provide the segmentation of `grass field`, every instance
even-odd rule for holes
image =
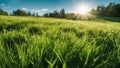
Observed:
[[[49,18],[26,17],[3,16],[0,16],[0,68],[116,68],[120,67],[120,22],[114,22],[102,19],[97,19],[90,21],[77,21],[61,19]]]

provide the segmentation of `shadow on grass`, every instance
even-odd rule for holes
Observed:
[[[101,17],[101,19],[102,19],[114,22],[120,22],[120,17]]]
[[[28,31],[29,33],[33,35],[34,34],[42,34],[42,30],[38,27],[33,26],[29,28]]]
[[[0,23],[0,32],[4,32],[4,28],[5,29],[7,24],[5,23]]]
[[[77,30],[75,28],[67,27],[65,28],[60,28],[60,30],[63,30],[61,31],[65,33],[70,32],[75,32],[76,34]]]
[[[19,30],[24,28],[25,26],[25,24],[17,23],[13,23],[15,24],[11,24],[7,25],[6,29],[9,31],[14,30]]]
[[[16,44],[17,45],[21,45],[26,42],[26,40],[24,36],[20,35],[16,35],[12,37],[11,36],[5,37],[4,36],[3,41],[5,48],[13,48],[14,50]]]

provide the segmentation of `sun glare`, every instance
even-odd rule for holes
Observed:
[[[77,17],[75,18],[77,19],[80,20],[78,19],[83,20],[88,20],[94,18],[94,14],[93,16],[90,12],[92,9],[92,4],[90,3],[77,3],[75,7],[74,5],[74,9],[76,9],[72,11],[74,11],[74,14],[75,12]]]
[[[83,4],[78,4],[76,7],[76,13],[80,14],[81,15],[87,15],[90,11],[91,9],[89,5]]]
[[[81,15],[85,15],[89,13],[89,7],[85,5],[81,5],[78,9],[78,10]]]

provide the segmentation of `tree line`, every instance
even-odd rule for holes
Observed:
[[[1,9],[0,10],[0,15],[7,15],[9,14]]]
[[[101,16],[114,17],[120,17],[120,4],[118,3],[119,4],[113,3],[109,3],[109,5],[107,6],[101,5],[97,5],[99,6],[95,9],[91,10],[91,12],[90,13],[97,16]],[[59,11],[56,10],[50,13],[46,13],[42,16],[47,17],[62,18],[75,19],[76,19],[76,18],[78,14],[72,13],[67,13],[66,14],[65,9],[62,9]],[[14,11],[10,14],[9,14],[1,9],[0,10],[0,15],[4,15],[17,16],[39,16],[38,13],[31,13],[30,11],[26,11],[24,10],[18,9]]]
[[[16,9],[18,10],[11,12],[13,13],[9,15],[14,16],[39,16],[38,13],[32,13],[29,11],[22,10],[20,9]]]
[[[109,17],[120,17],[120,4],[119,3],[115,4],[117,3],[108,3],[110,4],[106,6],[102,5],[97,5],[99,6],[95,9],[92,9],[89,13],[95,16],[102,17],[106,17],[104,16]],[[51,13],[46,13],[42,16],[46,17],[50,17],[61,18],[74,19],[72,20],[79,19],[83,18],[78,14],[72,13],[65,13],[65,11],[63,8],[60,12],[56,11],[54,11]],[[79,15],[79,18],[78,17]]]
[[[42,16],[46,17],[50,17],[61,18],[65,18],[66,14],[65,15],[65,10],[63,9],[61,9],[59,13],[57,10],[56,10],[51,13],[46,13]]]
[[[119,4],[113,3],[109,3],[109,5],[108,6],[100,5],[99,5],[96,10],[94,10],[90,11],[94,14],[98,16],[102,16],[113,17],[120,17],[120,4],[118,3]]]
[[[16,10],[9,14],[1,9],[0,10],[0,15],[4,15],[17,16],[39,16],[38,13],[32,13],[32,12],[19,9]]]

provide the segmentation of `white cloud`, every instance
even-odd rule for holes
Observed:
[[[32,13],[36,12],[34,13],[40,13],[44,12],[48,10],[47,8],[41,9],[28,9],[24,7],[23,6],[22,10],[29,11],[33,12]]]
[[[2,7],[2,8],[7,9],[11,8],[3,3],[0,4]]]
[[[44,13],[48,10],[47,8],[39,9],[29,9],[25,7],[23,7],[20,9],[28,12],[29,11],[32,13],[38,13],[40,15]]]
[[[44,12],[48,10],[46,7],[45,9],[41,9],[42,12]]]
[[[4,2],[3,4],[2,2],[1,6],[5,6]]]
[[[33,9],[31,9],[31,12],[41,12],[41,10]]]
[[[31,9],[32,12],[39,13],[45,12],[49,9],[44,8],[46,9]]]
[[[27,11],[27,8],[24,7],[21,9]]]

